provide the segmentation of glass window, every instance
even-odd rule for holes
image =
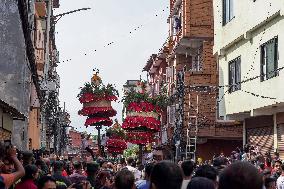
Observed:
[[[231,21],[234,17],[234,0],[223,0],[223,25],[224,25]]]
[[[272,39],[261,46],[261,81],[267,80],[271,78],[276,77],[278,74],[278,70],[277,72],[278,66],[278,38],[276,37],[273,39]]]
[[[241,57],[239,57],[229,62],[229,92],[231,93],[233,92],[241,89]]]

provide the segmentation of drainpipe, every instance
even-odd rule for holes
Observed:
[[[277,117],[275,112],[273,115],[273,120],[274,126],[273,124],[273,129],[274,137],[273,135],[274,141],[274,152],[277,152],[278,148],[277,132]]]
[[[243,146],[247,145],[246,144],[246,129],[245,120],[244,118],[243,125]]]
[[[45,1],[47,2],[47,13],[46,30],[46,38],[45,51],[46,49],[45,56],[45,62],[44,69],[45,79],[44,77],[45,82],[47,81],[48,77],[49,64],[50,62],[49,57],[50,59],[49,52],[50,54],[49,49],[50,34],[51,22],[51,18],[52,4],[52,0]]]

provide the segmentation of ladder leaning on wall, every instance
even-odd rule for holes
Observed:
[[[196,100],[196,109],[192,110],[195,112],[195,115],[190,115],[190,110],[188,113],[188,119],[187,134],[187,138],[186,151],[185,156],[186,154],[186,159],[190,159],[194,161],[195,163],[196,159],[196,150],[197,146],[198,128],[198,115],[199,97],[197,94]],[[195,107],[192,106],[190,102],[190,93],[189,96],[189,108],[195,108]]]

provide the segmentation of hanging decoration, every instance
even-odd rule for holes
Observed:
[[[166,89],[163,90],[158,94],[152,97],[149,93],[150,89],[145,81],[140,81],[134,86],[125,91],[125,94],[122,100],[124,104],[126,116],[121,127],[127,131],[126,136],[127,141],[131,143],[141,145],[145,145],[154,141],[154,137],[153,134],[160,131],[161,125],[160,117],[163,110],[165,110],[168,104],[169,100],[166,94]]]
[[[124,131],[119,124],[117,120],[116,120],[114,125],[106,131],[106,134],[109,138],[106,143],[107,152],[114,156],[118,155],[119,154],[123,154],[123,152],[126,148],[127,150],[127,144],[125,140],[125,138],[126,136]]]
[[[92,70],[95,72],[90,82],[85,83],[81,89],[78,95],[79,101],[83,104],[83,108],[77,114],[84,116],[88,116],[85,123],[85,127],[93,126],[100,130],[102,126],[111,126],[113,122],[110,118],[116,115],[118,113],[111,107],[111,102],[117,100],[118,92],[112,84],[104,85],[99,75],[99,70]]]

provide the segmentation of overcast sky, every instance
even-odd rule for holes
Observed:
[[[168,28],[167,19],[169,10],[167,8],[169,0],[78,0],[60,0],[60,8],[55,10],[55,14],[61,13],[76,9],[90,7],[92,10],[83,11],[64,16],[60,19],[56,25],[56,41],[57,47],[60,52],[60,61],[71,59],[73,60],[60,64],[57,69],[61,79],[60,98],[62,106],[66,101],[66,108],[71,116],[72,126],[82,131],[85,130],[84,124],[86,117],[79,116],[77,113],[82,107],[76,97],[79,92],[79,87],[83,86],[84,82],[89,81],[92,75],[92,68],[98,68],[104,83],[112,83],[116,85],[122,97],[122,87],[128,79],[138,79],[142,73],[142,69],[152,53],[157,53],[168,36]],[[117,118],[121,122],[122,103],[116,103],[112,106],[118,111]],[[88,128],[87,132],[94,132],[94,128]],[[107,46],[109,42],[114,42],[114,44]]]

